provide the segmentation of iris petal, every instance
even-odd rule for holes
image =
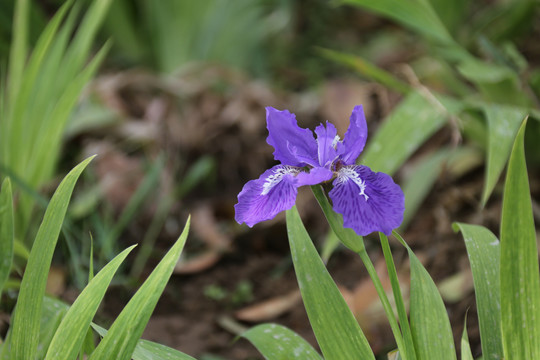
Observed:
[[[362,106],[359,105],[354,108],[350,118],[350,124],[344,136],[343,142],[337,143],[337,151],[340,156],[342,161],[347,165],[351,165],[354,164],[364,148],[368,134],[366,121]]]
[[[297,186],[310,185],[314,185],[322,183],[322,182],[330,180],[333,176],[333,172],[327,168],[321,167],[312,168],[309,172],[300,172],[296,178],[297,182]]]
[[[300,170],[291,166],[277,165],[264,172],[257,180],[252,180],[246,183],[238,196],[238,202],[235,206],[235,220],[240,224],[245,222],[250,227],[260,222],[274,218],[281,211],[290,209],[294,205],[296,198],[298,185],[295,176]]]
[[[274,147],[275,150],[273,154],[275,159],[286,165],[297,166],[301,167],[307,165],[318,166],[317,155],[317,144],[311,130],[300,128],[297,124],[295,115],[286,110],[282,111],[277,110],[271,107],[266,107],[267,117],[267,126],[269,133],[267,140],[268,144]]]
[[[374,172],[366,166],[357,166],[353,165],[344,167],[338,171],[338,176],[333,183],[334,187],[329,193],[335,211],[343,215],[344,226],[353,229],[357,234],[364,236],[376,231],[390,235],[393,229],[398,228],[403,219],[404,205],[404,195],[399,187],[388,174]]]
[[[337,152],[335,146],[338,140],[337,133],[335,126],[327,121],[326,123],[326,127],[321,123],[315,130],[317,137],[318,153],[318,157],[320,166],[326,166],[332,163],[337,157]]]

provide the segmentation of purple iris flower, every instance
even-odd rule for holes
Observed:
[[[279,212],[292,208],[295,203],[298,187],[305,185],[314,185],[332,180],[333,187],[328,194],[333,204],[333,209],[343,216],[344,226],[352,229],[358,234],[363,236],[379,230],[388,235],[402,223],[404,208],[404,196],[400,187],[386,173],[375,173],[368,166],[356,165],[356,160],[362,151],[367,140],[367,126],[362,106],[356,106],[351,115],[349,128],[341,141],[333,124],[327,121],[326,126],[321,124],[315,128],[316,139],[311,130],[299,128],[295,116],[286,110],[280,111],[270,107],[266,107],[268,135],[267,142],[276,149],[273,154],[275,159],[282,163],[265,171],[258,179],[247,182],[238,196],[238,202],[235,206],[236,220],[240,224],[245,222],[250,227],[259,222],[274,218]]]

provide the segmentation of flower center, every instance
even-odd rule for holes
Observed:
[[[337,173],[337,180],[339,184],[352,180],[360,189],[359,195],[364,197],[366,201],[369,199],[369,196],[365,193],[366,187],[365,181],[360,178],[359,174],[349,167],[341,167]]]
[[[283,166],[283,167],[276,169],[273,174],[267,177],[263,185],[263,189],[260,195],[264,196],[268,194],[272,189],[274,187],[280,182],[285,175],[290,174],[294,175],[298,174],[300,170],[294,167],[290,166]]]

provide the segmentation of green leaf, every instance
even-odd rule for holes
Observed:
[[[465,318],[461,341],[461,359],[464,360],[474,360],[470,346],[469,340],[467,332],[467,323],[466,318]],[[487,358],[485,354],[483,355]]]
[[[411,270],[410,307],[410,323],[417,356],[419,360],[455,360],[456,356],[452,332],[448,316],[443,301],[435,284],[426,270],[412,251],[398,233],[394,231],[393,234],[407,249],[409,255]]]
[[[447,114],[444,107],[440,108],[424,98],[421,94],[414,92],[407,96],[389,116],[383,123],[368,145],[362,156],[361,162],[376,172],[384,172],[391,175],[432,135],[446,123],[445,118]],[[457,112],[460,104],[446,100],[443,106],[448,106],[451,113]]]
[[[392,19],[412,29],[429,39],[435,40],[440,43],[445,44],[454,44],[454,41],[428,1],[404,1],[382,0],[375,1],[365,0],[344,0],[343,2],[359,6],[374,12],[385,17]]]
[[[126,359],[130,359],[133,352],[155,307],[176,264],[185,244],[189,229],[190,220],[188,219],[185,227],[181,235],[177,241],[160,262],[151,274],[139,289],[120,314],[95,350],[90,356],[89,360],[93,360],[107,358],[111,358],[119,360]]]
[[[5,283],[10,273],[14,254],[14,229],[13,206],[11,183],[8,177],[3,181],[0,193],[0,298]]]
[[[526,125],[526,119],[522,125],[515,140],[509,161],[504,192],[501,225],[501,260],[500,264],[501,288],[502,334],[504,358],[509,359],[540,359],[540,281],[537,244],[524,151],[524,137]]]
[[[503,357],[501,334],[500,275],[500,244],[497,238],[487,229],[481,226],[458,223],[453,224],[455,231],[460,230],[464,239],[472,271],[474,283],[482,348],[482,353],[486,359],[502,359]]]
[[[292,257],[299,286],[307,313],[319,345],[326,360],[337,359],[341,360],[374,359],[373,353],[361,329],[319,256],[303,224],[297,209],[294,207],[286,212],[288,233]]]
[[[252,343],[267,360],[287,360],[292,358],[306,360],[323,360],[314,348],[306,341],[293,331],[283,326],[275,324],[264,324],[253,327],[241,335]]]
[[[131,359],[136,360],[195,360],[193,357],[176,350],[160,344],[142,339],[138,341]],[[97,333],[103,337],[109,332],[104,328],[96,324],[92,323],[91,326]]]
[[[403,94],[407,94],[411,91],[411,87],[397,78],[393,75],[380,68],[361,57],[328,49],[318,48],[319,52],[325,57],[331,60],[346,66],[352,69],[371,80],[378,82],[384,86],[399,92]]]
[[[482,204],[485,205],[508,159],[516,135],[521,124],[527,113],[526,109],[515,107],[493,104],[485,104],[484,109],[488,124],[488,144],[486,174],[486,180],[482,197]]]
[[[91,322],[99,306],[114,275],[127,256],[136,245],[134,245],[126,249],[107,264],[89,283],[78,297],[69,310],[62,321],[53,338],[46,355],[45,359],[74,359],[80,350]]]
[[[43,299],[49,268],[71,195],[76,182],[81,173],[93,157],[91,156],[75,167],[63,180],[54,194],[45,213],[42,223],[36,236],[22,281],[14,316],[12,328],[12,354],[14,360],[26,360],[35,358],[38,343]]]

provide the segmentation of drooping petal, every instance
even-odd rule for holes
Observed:
[[[334,187],[329,193],[335,211],[343,215],[344,226],[353,229],[358,234],[363,236],[379,230],[389,236],[394,228],[398,228],[403,219],[404,205],[404,196],[401,189],[390,176],[384,173],[375,173],[366,166],[351,166],[341,167],[333,183]]]
[[[300,128],[297,124],[295,115],[286,110],[280,111],[271,107],[266,107],[267,119],[267,128],[269,132],[267,139],[267,143],[275,148],[273,155],[275,159],[286,165],[297,166],[301,167],[307,165],[318,166],[317,155],[317,144],[311,130]]]
[[[316,167],[307,172],[302,171],[297,174],[296,178],[298,187],[305,185],[314,185],[322,183],[322,182],[330,180],[333,176],[333,172],[327,168],[321,167]]]
[[[318,154],[318,158],[320,166],[326,167],[333,162],[337,157],[337,152],[335,148],[336,145],[339,140],[335,126],[327,121],[326,124],[326,128],[322,123],[314,130],[317,136]]]
[[[347,165],[353,165],[364,148],[366,141],[368,132],[367,129],[367,125],[362,105],[359,105],[354,108],[350,118],[350,124],[347,131],[344,136],[343,142],[337,143],[337,151],[340,156],[342,161]]]
[[[235,206],[235,220],[240,224],[245,223],[250,227],[259,222],[274,218],[280,211],[291,209],[295,202],[297,193],[297,187],[295,175],[301,170],[290,166],[277,165],[264,172],[257,180],[252,180],[246,183],[238,196],[238,202]]]

